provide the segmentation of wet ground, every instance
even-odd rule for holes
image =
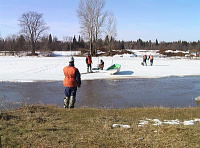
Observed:
[[[200,77],[173,77],[153,79],[132,79],[110,80],[98,80],[82,81],[82,86],[77,92],[77,101],[74,107],[82,107],[84,106],[89,107],[118,108],[141,107],[159,106],[168,107],[191,107],[197,106],[194,98],[200,95]],[[22,83],[0,82],[0,109],[9,108],[20,106],[25,103],[34,104],[51,104],[59,106],[63,106],[64,90],[63,84],[59,81],[60,82],[44,82]]]

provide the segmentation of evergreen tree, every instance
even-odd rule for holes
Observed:
[[[0,51],[4,49],[4,44],[5,46],[4,39],[3,38],[0,38]]]
[[[105,38],[105,45],[108,45],[109,43],[109,38],[108,34]]]
[[[121,50],[125,49],[125,44],[123,40],[122,39],[121,46],[120,48],[123,49]]]
[[[52,43],[53,41],[52,36],[53,35],[49,34],[49,38],[48,43]]]
[[[85,43],[83,39],[81,38],[80,44],[80,48],[84,48],[85,47]]]
[[[156,41],[156,46],[160,45],[159,44],[157,38]]]
[[[81,40],[80,34],[79,36],[77,46],[77,48],[80,48]]]
[[[20,36],[17,41],[17,44],[18,50],[24,50],[25,44],[25,39],[23,35],[20,35]]]
[[[50,49],[51,52],[53,49],[53,41],[52,36],[53,35],[49,34],[48,44],[48,48]]]
[[[76,49],[77,43],[77,41],[75,36],[74,34],[73,43],[73,49]]]
[[[137,41],[138,46],[140,47],[144,45],[144,41],[143,43],[142,39],[139,38]]]
[[[152,49],[152,43],[150,39],[149,42],[149,48]]]
[[[79,36],[78,41],[76,45],[78,49],[79,48],[84,48],[85,47],[85,43],[83,39],[82,39],[80,35]]]

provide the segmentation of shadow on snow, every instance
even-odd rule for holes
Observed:
[[[115,74],[116,75],[131,75],[135,72],[131,71],[121,71]]]

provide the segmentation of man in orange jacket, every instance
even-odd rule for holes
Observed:
[[[92,58],[90,54],[88,54],[86,58],[87,69],[87,73],[89,73],[89,69],[90,67],[90,72],[92,72],[92,65],[91,67],[92,62]]]
[[[150,64],[152,67],[153,63],[153,55],[150,54],[149,58],[150,60]]]
[[[72,55],[69,59],[69,66],[64,67],[63,71],[65,76],[63,83],[66,88],[65,89],[65,93],[66,97],[64,99],[64,108],[74,108],[74,106],[76,99],[75,100],[76,95],[77,87],[80,87],[81,85],[81,76],[79,71],[74,65],[74,59]]]

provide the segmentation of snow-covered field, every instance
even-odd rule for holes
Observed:
[[[82,80],[102,79],[125,78],[153,78],[162,77],[177,76],[181,76],[200,75],[200,60],[192,59],[194,60],[188,59],[162,58],[155,56],[155,57],[153,66],[149,66],[151,64],[147,61],[148,66],[143,66],[141,65],[142,59],[141,57],[133,57],[128,54],[122,55],[124,56],[117,55],[113,57],[93,57],[93,65],[92,63],[93,68],[97,67],[98,62],[103,59],[105,63],[105,69],[109,67],[112,64],[116,63],[121,64],[121,70],[118,74],[114,75],[110,75],[106,73],[106,70],[103,70],[96,73],[92,73],[86,74],[87,69],[85,61],[85,57],[75,57],[75,66],[80,70]],[[22,82],[43,81],[57,81],[57,80],[61,81],[64,79],[63,70],[64,66],[68,66],[68,57],[20,57],[4,56],[0,56],[0,81]]]

